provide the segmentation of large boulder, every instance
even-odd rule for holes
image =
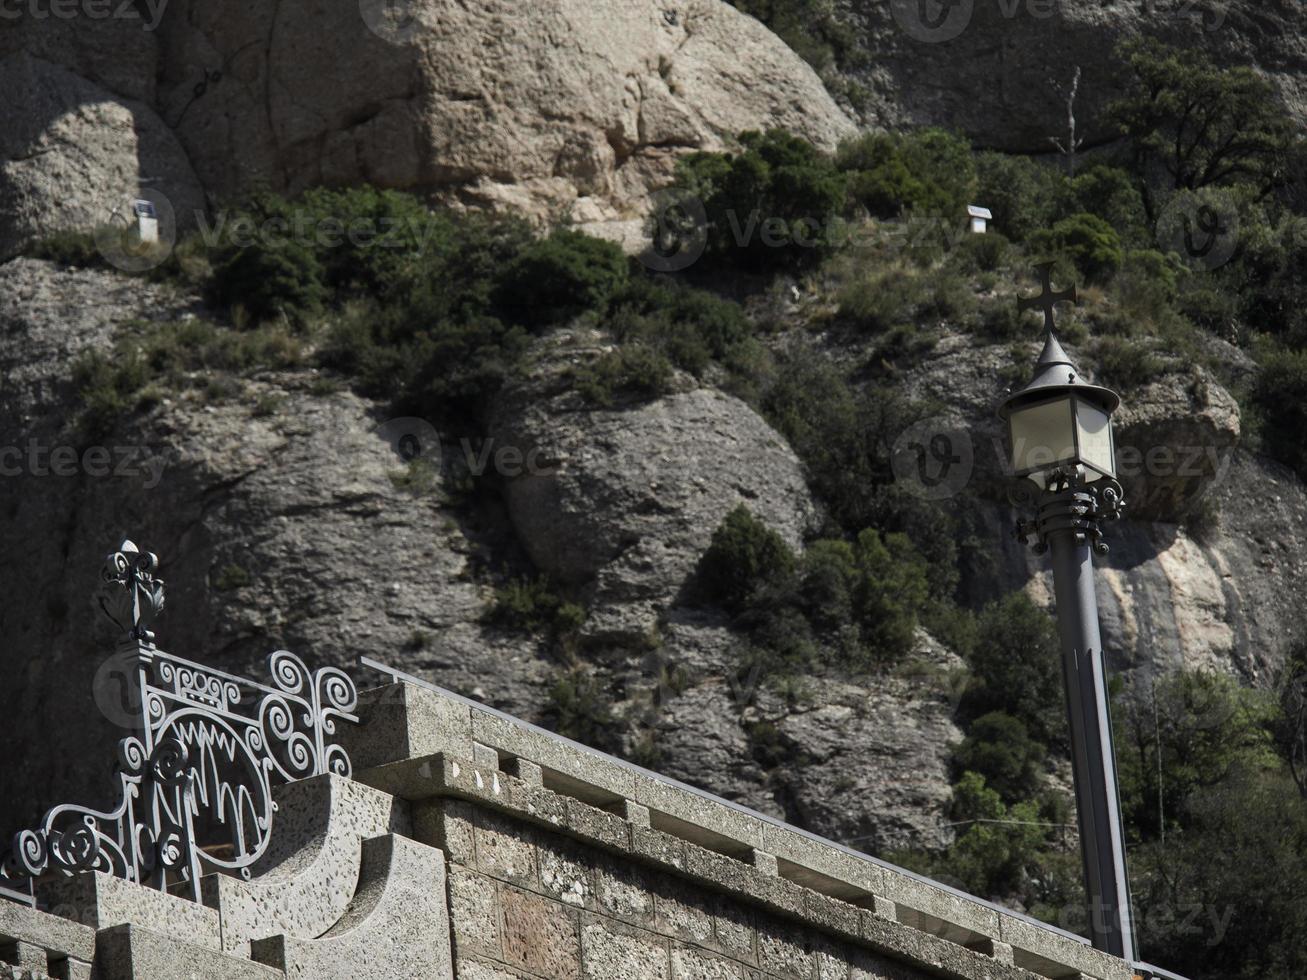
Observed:
[[[736,505],[745,504],[797,549],[814,518],[814,507],[801,464],[783,438],[742,401],[711,388],[690,387],[649,402],[607,409],[587,404],[567,381],[571,360],[587,356],[584,337],[565,335],[543,341],[532,377],[504,394],[492,431],[497,446],[516,448],[530,464],[508,478],[504,491],[508,510],[523,546],[537,567],[562,583],[590,587],[592,604],[601,612],[589,623],[592,634],[646,634],[683,588],[721,521]]]
[[[1115,421],[1118,467],[1131,514],[1136,519],[1174,522],[1194,514],[1214,484],[1223,478],[1240,437],[1240,410],[1237,402],[1211,374],[1196,366],[1188,373],[1170,373],[1130,394]]]
[[[676,157],[690,150],[725,148],[743,130],[782,127],[829,149],[854,130],[810,68],[762,25],[720,0],[614,0],[601,4],[575,0],[459,2],[426,0],[404,5],[410,20],[387,21],[381,0],[324,4],[315,0],[219,7],[196,0],[175,0],[165,17],[160,99],[209,190],[225,198],[259,183],[281,190],[361,181],[438,193],[448,201],[508,206],[539,216],[572,215],[582,221],[599,222],[639,213],[650,187],[666,182]]]
[[[32,241],[61,230],[86,230],[118,221],[125,224],[133,200],[143,196],[158,198],[171,215],[161,213],[161,230],[191,227],[205,206],[204,193],[184,151],[159,117],[143,103],[118,96],[61,66],[21,52],[0,59],[0,87],[8,103],[5,126],[0,129],[0,260],[11,256]]]

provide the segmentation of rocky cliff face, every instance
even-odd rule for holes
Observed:
[[[16,119],[0,137],[0,256],[12,255],[24,241],[56,230],[104,223],[143,189],[185,229],[202,221],[204,208],[264,188],[292,194],[310,186],[361,182],[428,193],[448,203],[509,208],[541,218],[567,218],[599,230],[639,218],[651,188],[666,184],[677,156],[696,149],[722,149],[742,131],[780,126],[829,149],[855,130],[809,67],[763,26],[720,0],[579,2],[461,4],[436,0],[407,5],[402,21],[380,0],[326,5],[300,2],[219,7],[177,0],[158,19],[61,20],[50,33],[34,21],[18,20],[0,39],[0,77]]]
[[[919,3],[914,0],[873,3],[856,0],[847,7],[848,22],[855,25],[861,49],[874,53],[869,67],[855,74],[869,92],[868,121],[882,125],[939,125],[965,133],[982,146],[1020,153],[1052,153],[1049,136],[1066,136],[1066,103],[1054,86],[1069,87],[1075,67],[1083,69],[1076,114],[1079,130],[1090,148],[1116,137],[1104,120],[1104,107],[1122,93],[1123,76],[1112,52],[1118,41],[1146,33],[1183,47],[1207,51],[1221,64],[1255,65],[1278,87],[1289,109],[1299,120],[1307,119],[1307,11],[1290,0],[1266,3],[1254,0],[1107,2],[1095,0],[970,0],[948,4]]]
[[[603,343],[597,334],[567,330],[538,341],[529,380],[503,392],[494,414],[492,451],[514,448],[525,462],[500,474],[501,493],[468,499],[454,486],[464,448],[447,444],[442,468],[424,481],[408,480],[384,407],[332,386],[310,367],[218,379],[218,394],[172,390],[100,441],[112,456],[110,472],[81,455],[64,476],[52,464],[55,446],[78,447],[69,363],[85,349],[108,349],[114,331],[131,318],[174,320],[206,313],[195,297],[122,275],[19,259],[0,266],[1,407],[22,456],[0,483],[6,551],[26,557],[0,565],[5,664],[19,682],[3,687],[0,704],[22,739],[44,748],[0,770],[5,826],[32,819],[44,805],[108,790],[106,745],[119,735],[114,684],[103,664],[111,633],[90,601],[103,553],[126,534],[162,553],[170,608],[157,627],[161,643],[174,652],[257,677],[264,654],[284,646],[316,662],[347,666],[365,654],[530,717],[540,717],[560,667],[550,639],[495,627],[483,621],[497,584],[538,566],[568,584],[590,610],[579,653],[630,721],[620,744],[637,754],[653,746],[660,770],[869,850],[940,844],[961,661],[923,632],[905,667],[889,676],[821,676],[778,691],[740,672],[742,642],[722,616],[686,600],[690,577],[721,516],[743,501],[798,545],[818,512],[792,448],[744,403],[685,378],[675,393],[650,403],[601,409],[584,402],[562,382],[568,366]],[[1302,616],[1293,598],[1306,582],[1307,496],[1293,477],[1259,458],[1234,449],[1218,473],[1199,480],[1223,516],[1199,537],[1174,523],[1128,521],[1114,528],[1100,592],[1107,643],[1116,666],[1142,677],[1178,663],[1233,672],[1250,683],[1265,681]],[[950,420],[977,433],[977,474],[961,505],[975,508],[996,560],[964,571],[964,587],[977,597],[1023,586],[1046,598],[1049,585],[1043,565],[1011,539],[1012,508],[987,496],[993,372],[1007,351],[954,337],[904,382],[907,389],[951,378]],[[1187,423],[1194,441],[1228,452],[1239,422],[1223,390],[1206,380],[1207,415],[1193,413],[1194,385],[1174,376],[1142,398],[1121,433]]]
[[[444,446],[445,466],[420,482],[407,478],[385,407],[334,386],[308,367],[221,379],[216,395],[171,391],[102,440],[109,461],[90,463],[75,435],[70,363],[84,350],[105,350],[124,321],[205,316],[198,298],[117,274],[16,259],[0,266],[0,411],[7,423],[0,497],[7,561],[0,565],[0,628],[8,677],[0,701],[17,743],[44,747],[0,769],[0,828],[16,826],[63,798],[90,801],[107,789],[116,692],[101,667],[109,634],[90,602],[103,553],[127,535],[162,552],[170,606],[157,631],[173,652],[256,675],[263,655],[278,647],[347,667],[366,654],[529,717],[539,717],[560,664],[550,640],[487,625],[483,614],[505,576],[541,568],[568,585],[590,607],[579,656],[641,729],[624,733],[626,750],[648,738],[667,773],[873,850],[939,841],[959,659],[923,632],[902,677],[816,677],[780,694],[739,675],[739,638],[721,616],[686,602],[687,581],[720,518],[742,501],[797,545],[820,517],[794,450],[743,402],[686,378],[675,393],[642,405],[596,409],[559,382],[569,363],[604,343],[603,336],[566,332],[539,341],[531,379],[502,393],[487,434],[540,467],[501,475],[499,494],[466,500],[454,476],[458,446]],[[0,258],[52,229],[93,225],[144,187],[171,203],[178,221],[260,184],[284,191],[362,180],[425,191],[456,204],[501,206],[602,224],[633,217],[682,152],[724,146],[742,129],[780,125],[828,148],[854,130],[808,67],[759,25],[718,0],[411,4],[412,22],[380,20],[385,5],[261,5],[232,9],[174,0],[156,31],[114,20],[8,24],[0,38],[0,77],[10,114],[0,135]],[[1113,663],[1142,678],[1175,662],[1229,671],[1252,683],[1266,682],[1303,615],[1295,598],[1306,584],[1307,494],[1292,475],[1241,448],[1238,408],[1214,378],[1179,370],[1137,395],[1122,417],[1121,442],[1145,458],[1126,483],[1136,510],[1113,530],[1099,594]],[[1145,25],[1134,5],[1064,2],[1054,43],[1023,7],[1012,19],[977,0],[974,23],[949,43],[923,43],[899,24],[905,4],[855,7],[876,62],[869,73],[879,120],[958,124],[992,146],[1040,150],[1061,118],[1042,99],[1047,77],[1083,63],[1087,124],[1110,91],[1110,41]],[[965,501],[996,558],[963,570],[965,591],[977,601],[1020,586],[1047,597],[1047,572],[1010,537],[1014,513],[1002,500],[991,407],[1008,351],[954,335],[900,381],[905,392],[947,396],[942,423],[972,433],[977,467]],[[1285,31],[1298,7],[1234,4],[1208,43],[1231,61],[1256,55],[1295,106],[1302,104],[1302,32]],[[1204,527],[1188,518],[1207,500],[1222,516]],[[1185,458],[1146,462],[1155,445],[1181,447]],[[76,448],[77,463],[55,467],[54,448]]]

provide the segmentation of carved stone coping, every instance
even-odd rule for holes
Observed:
[[[1132,967],[1078,937],[895,867],[694,788],[624,762],[444,690],[403,677],[403,681],[361,693],[359,712],[363,723],[346,737],[346,747],[355,763],[355,779],[411,801],[447,795],[477,801],[689,877],[917,962],[949,963],[944,974],[960,978],[991,977],[995,960],[1050,979],[1083,976],[1105,980],[1131,980]]]

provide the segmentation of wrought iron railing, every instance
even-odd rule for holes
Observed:
[[[63,804],[48,811],[37,827],[17,833],[0,869],[0,896],[35,904],[33,880],[44,875],[97,870],[198,900],[200,875],[216,871],[250,877],[250,867],[268,847],[275,807],[271,791],[277,784],[326,772],[350,776],[350,762],[342,746],[330,743],[338,721],[356,722],[357,691],[350,677],[336,667],[311,671],[292,653],[277,650],[268,659],[272,685],[261,684],[169,654],[157,647],[148,628],[164,607],[164,582],[156,576],[157,558],[126,541],[106,561],[101,607],[125,632],[114,662],[125,678],[127,725],[133,732],[119,742],[117,772],[121,792],[117,807],[104,811]]]

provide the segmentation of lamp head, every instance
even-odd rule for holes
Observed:
[[[998,414],[1008,425],[1012,467],[1016,476],[1029,478],[1044,488],[1057,474],[1074,473],[1086,482],[1115,477],[1115,459],[1111,417],[1120,404],[1120,397],[1109,388],[1085,382],[1050,329],[1031,380],[1005,397],[998,407]]]

